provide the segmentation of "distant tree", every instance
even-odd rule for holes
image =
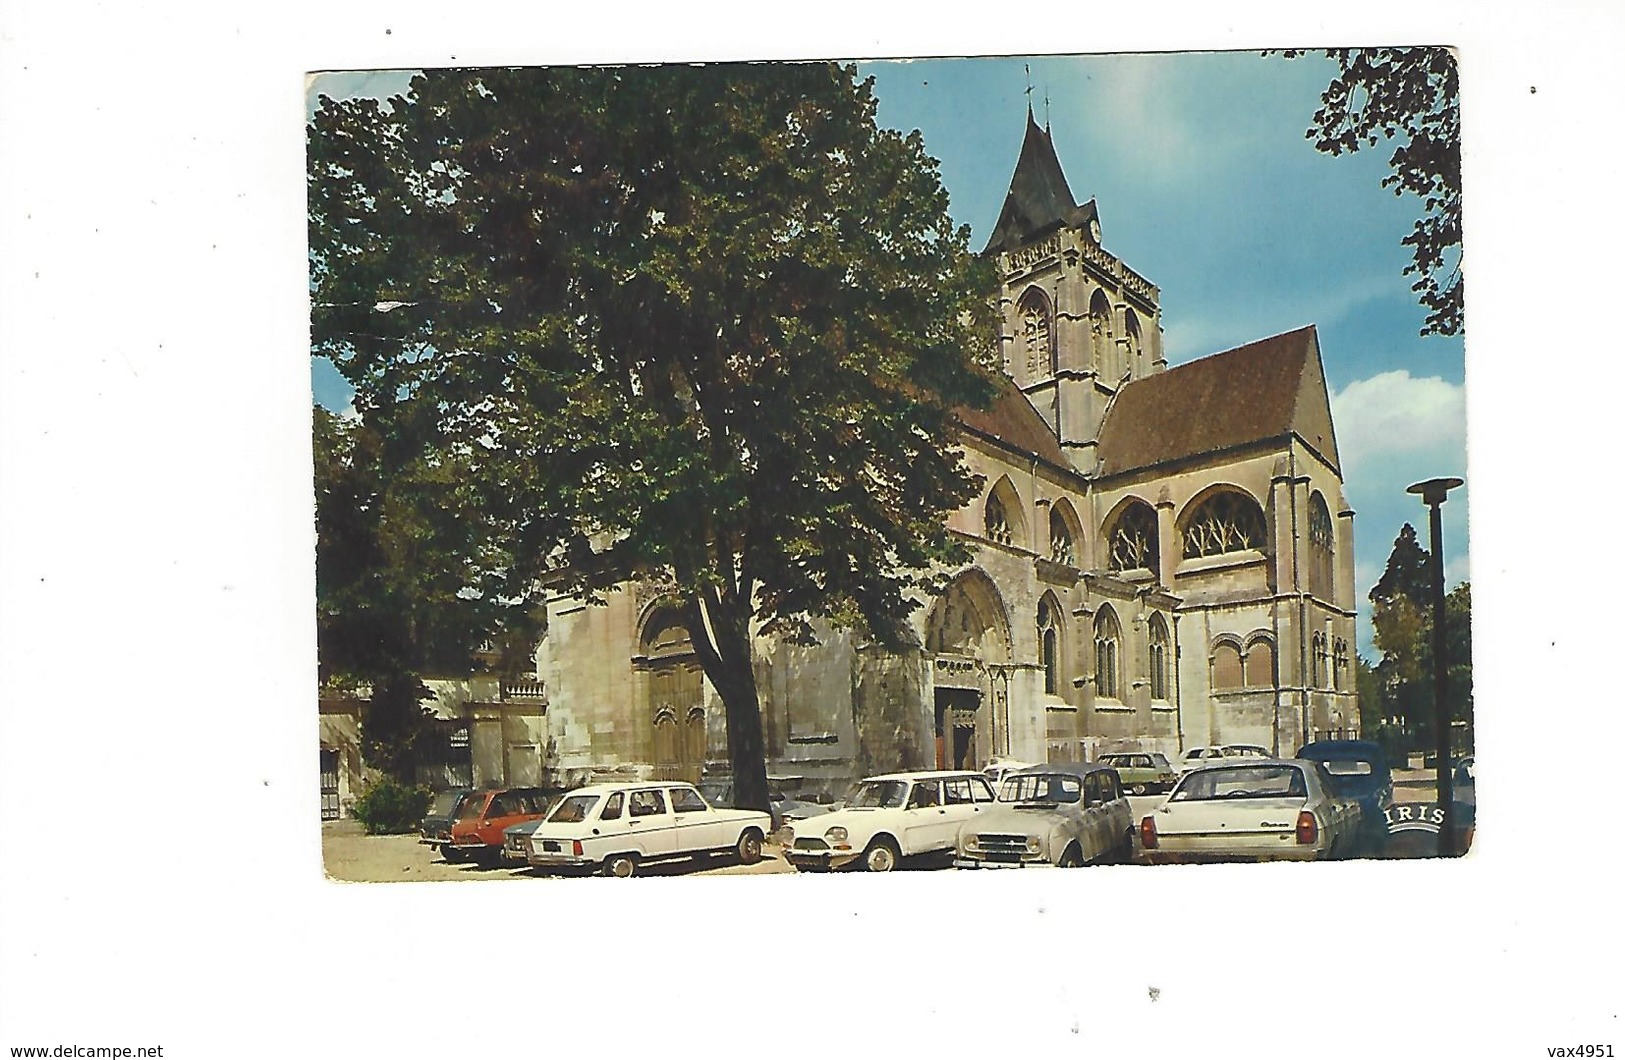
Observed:
[[[430,693],[422,678],[424,674],[467,672],[482,645],[501,642],[505,633],[522,639],[535,629],[531,610],[478,591],[478,575],[469,558],[478,537],[456,515],[460,475],[449,466],[424,462],[415,446],[390,447],[374,429],[316,406],[313,410],[317,537],[318,671],[324,686],[367,690],[361,732],[363,752],[371,765],[410,785],[414,768],[414,752],[428,715],[421,703]]]
[[[950,223],[946,194],[919,137],[878,129],[870,84],[829,63],[758,66],[427,71],[389,103],[322,99],[309,129],[314,355],[330,357],[354,388],[357,414],[400,468],[422,469],[429,498],[471,535],[452,546],[467,593],[480,599],[529,600],[541,582],[598,602],[607,588],[641,576],[669,581],[704,671],[726,707],[729,754],[740,804],[767,808],[765,758],[750,643],[758,631],[805,640],[820,619],[862,625],[883,642],[896,643],[916,597],[970,555],[943,520],[973,497],[977,483],[954,446],[954,408],[990,401],[995,367],[991,265],[970,253],[968,229]]]
[[[1306,134],[1320,152],[1335,155],[1377,146],[1379,140],[1400,140],[1389,161],[1391,172],[1381,183],[1398,194],[1410,193],[1422,199],[1422,215],[1402,243],[1411,248],[1413,260],[1404,273],[1417,277],[1411,287],[1428,313],[1421,334],[1456,335],[1461,332],[1463,313],[1460,100],[1456,56],[1443,47],[1391,48],[1328,49],[1323,53],[1339,67]],[[1300,49],[1283,52],[1289,59],[1308,54]]]
[[[1419,544],[1414,527],[1405,523],[1396,539],[1383,574],[1370,593],[1375,647],[1383,654],[1372,671],[1383,717],[1403,719],[1415,745],[1430,744],[1435,725],[1433,647],[1432,558]],[[1453,718],[1470,721],[1472,706],[1470,620],[1471,586],[1464,583],[1446,595],[1447,696]]]

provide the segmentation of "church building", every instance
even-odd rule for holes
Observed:
[[[1163,345],[1158,288],[1106,249],[1096,202],[1075,202],[1048,133],[1030,115],[1010,189],[984,253],[998,263],[1005,388],[989,409],[962,411],[960,443],[983,491],[949,523],[975,549],[972,561],[914,613],[915,648],[889,652],[852,631],[828,630],[815,647],[758,639],[755,652],[769,774],[789,789],[840,792],[856,777],[902,769],[980,768],[996,756],[1031,762],[1088,760],[1107,750],[1160,750],[1172,759],[1194,746],[1248,742],[1287,756],[1309,738],[1355,735],[1353,513],[1346,502],[1317,335],[1313,325],[1170,367]],[[569,596],[550,599],[534,682],[511,697],[496,687],[444,711],[459,715],[469,783],[575,783],[603,773],[691,779],[728,769],[724,712],[659,581],[641,581],[592,606]]]

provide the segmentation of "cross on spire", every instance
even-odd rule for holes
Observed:
[[[1024,63],[1024,71],[1026,75],[1027,85],[1025,89],[1025,94],[1027,97],[1027,109],[1030,118],[1032,114],[1031,98],[1033,90],[1033,86],[1031,81],[1030,64]]]

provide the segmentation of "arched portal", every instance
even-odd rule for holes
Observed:
[[[1005,607],[991,580],[981,571],[971,571],[957,577],[930,609],[926,619],[925,646],[932,663],[933,717],[937,767],[945,769],[976,769],[994,754],[1008,752],[1009,709],[1008,698],[1011,652],[1010,627]]]
[[[647,616],[639,641],[640,653],[635,662],[645,673],[639,684],[643,699],[641,715],[652,727],[652,762],[655,779],[698,782],[708,755],[702,671],[687,632],[673,607],[657,607]]]

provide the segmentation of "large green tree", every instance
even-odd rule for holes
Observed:
[[[431,468],[455,468],[458,487],[437,503],[478,532],[457,553],[468,561],[465,595],[526,600],[541,582],[591,599],[635,576],[669,578],[702,667],[726,708],[730,759],[741,804],[767,806],[760,709],[750,653],[754,633],[810,638],[819,620],[860,624],[881,641],[901,640],[916,596],[969,556],[942,519],[973,497],[976,483],[953,446],[955,407],[986,402],[993,392],[992,273],[947,216],[947,196],[919,138],[877,128],[871,87],[847,67],[803,65],[428,71],[390,102],[322,100],[310,127],[310,219],[314,354],[330,358],[353,386],[360,421]]]
[[[1421,200],[1421,215],[1401,243],[1411,249],[1413,260],[1404,273],[1415,276],[1412,286],[1427,313],[1421,334],[1455,335],[1461,333],[1463,313],[1460,96],[1456,56],[1445,47],[1386,48],[1326,49],[1323,54],[1337,66],[1306,135],[1320,152],[1336,155],[1376,147],[1380,142],[1397,141],[1383,185]],[[1307,53],[1290,49],[1283,54],[1292,59]]]
[[[1400,718],[1415,746],[1431,745],[1436,718],[1434,702],[1432,555],[1420,545],[1414,528],[1407,522],[1397,536],[1383,574],[1370,593],[1375,647],[1383,654],[1374,668],[1374,687],[1380,698],[1382,718]],[[1452,717],[1471,723],[1472,703],[1471,680],[1470,585],[1463,583],[1446,595],[1445,619],[1447,698]]]

